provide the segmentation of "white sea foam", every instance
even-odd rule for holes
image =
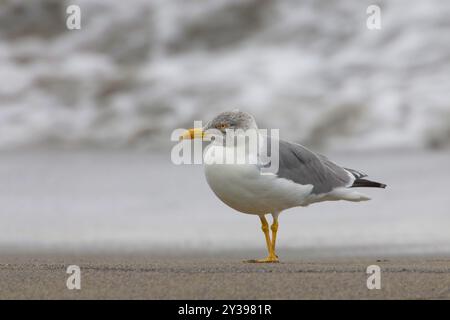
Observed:
[[[78,0],[82,13],[82,30],[65,30],[63,3],[57,0],[10,1],[0,6],[0,74],[2,78],[0,89],[0,148],[12,148],[31,144],[54,143],[70,145],[96,144],[110,146],[168,144],[170,133],[174,128],[192,125],[193,120],[205,120],[221,110],[239,108],[254,113],[261,127],[280,128],[282,137],[318,146],[345,146],[349,149],[396,147],[448,147],[450,139],[450,1],[378,1],[382,11],[382,30],[370,32],[366,27],[366,9],[370,2],[355,0],[329,2],[323,0],[303,1],[220,0],[207,3],[191,0],[162,1]]]

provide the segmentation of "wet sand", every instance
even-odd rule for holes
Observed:
[[[353,258],[298,260],[286,258],[281,264],[250,264],[241,262],[243,257],[235,256],[186,256],[112,255],[108,256],[90,255],[69,256],[59,254],[47,255],[0,255],[0,299],[450,299],[450,258],[397,258],[391,257],[387,259],[365,258]],[[68,290],[66,286],[66,267],[73,264],[79,265],[81,272],[81,290]],[[368,290],[366,284],[367,279],[366,267],[375,264],[381,267],[381,290]]]
[[[139,249],[145,252],[168,249],[192,249],[208,251],[229,250],[258,250],[266,248],[258,217],[239,213],[221,202],[209,188],[201,166],[176,166],[170,162],[170,153],[159,155],[121,152],[34,152],[0,153],[0,200],[1,204],[0,253],[4,253],[3,246],[39,252],[43,249],[66,252],[77,250],[116,250],[120,252]],[[368,172],[371,178],[387,183],[389,187],[385,190],[367,188],[361,191],[372,197],[372,201],[357,203],[343,201],[318,203],[305,208],[292,208],[282,213],[279,222],[278,246],[291,248],[298,251],[311,250],[327,257],[340,256],[340,252],[356,245],[364,247],[362,254],[420,255],[431,254],[435,256],[450,255],[450,199],[447,194],[450,171],[441,169],[448,167],[450,152],[428,153],[394,153],[381,151],[367,154],[327,154],[337,163]],[[324,248],[333,248],[327,254],[323,254]]]
[[[336,162],[366,170],[390,186],[388,190],[367,190],[374,200],[360,204],[341,202],[331,202],[305,208],[294,208],[281,215],[278,239],[278,253],[283,262],[275,265],[243,264],[242,259],[263,258],[265,245],[257,217],[239,214],[217,200],[204,179],[201,166],[177,167],[161,156],[120,153],[74,153],[2,154],[0,163],[2,218],[0,225],[0,299],[7,299],[314,299],[450,299],[450,258],[449,215],[450,199],[446,193],[450,172],[440,170],[447,166],[449,153],[409,154],[335,155]],[[381,290],[368,290],[366,268],[374,263],[381,267]],[[70,265],[81,266],[81,290],[68,290],[66,268]]]

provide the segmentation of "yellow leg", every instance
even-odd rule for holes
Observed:
[[[253,260],[249,260],[245,262],[256,263],[275,263],[279,262],[278,258],[275,254],[274,250],[275,246],[275,242],[272,240],[271,242],[269,230],[269,225],[264,215],[260,216],[261,224],[261,228],[265,236],[266,244],[268,252],[268,257],[264,259]],[[272,223],[272,232],[274,231],[273,227],[274,225]],[[276,235],[276,230],[275,232],[275,237]]]
[[[274,218],[273,222],[271,226],[272,234],[272,238],[271,247],[273,255],[277,258],[275,247],[276,247],[276,240],[278,228],[278,217],[274,216]]]

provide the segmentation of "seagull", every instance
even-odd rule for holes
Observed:
[[[300,206],[305,207],[316,202],[343,200],[357,202],[370,200],[370,198],[353,188],[360,187],[386,188],[385,184],[364,179],[367,175],[359,171],[339,166],[321,154],[314,152],[299,144],[282,140],[277,137],[278,151],[278,170],[269,174],[262,174],[262,168],[267,167],[267,161],[261,154],[267,151],[267,144],[274,143],[275,138],[261,135],[253,116],[248,113],[237,110],[220,113],[202,128],[193,128],[184,132],[180,139],[200,139],[211,142],[203,154],[205,175],[208,184],[217,197],[230,207],[240,212],[259,216],[266,243],[268,254],[267,258],[246,260],[255,263],[278,263],[279,259],[275,251],[278,227],[278,218],[281,212],[287,209]],[[234,138],[232,143],[225,143],[228,132],[237,132],[236,136],[250,131],[255,131],[259,142],[266,138],[269,143],[259,143],[257,148],[246,147],[244,143],[239,143]],[[239,154],[240,151],[245,157],[246,161],[223,162],[224,155],[233,154]],[[270,227],[265,215],[272,215],[273,221]]]

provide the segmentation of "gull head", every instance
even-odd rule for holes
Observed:
[[[241,130],[245,132],[249,130],[257,130],[258,128],[255,120],[253,116],[248,113],[237,110],[229,111],[223,112],[219,114],[210,121],[202,128],[193,128],[188,130],[182,137],[184,139],[190,139],[210,137],[225,136],[227,130],[235,130],[233,131]]]
[[[223,112],[218,115],[209,122],[203,129],[204,131],[212,129],[218,130],[225,134],[226,129],[237,130],[242,130],[257,129],[257,126],[254,117],[248,113],[236,110],[232,111]]]

